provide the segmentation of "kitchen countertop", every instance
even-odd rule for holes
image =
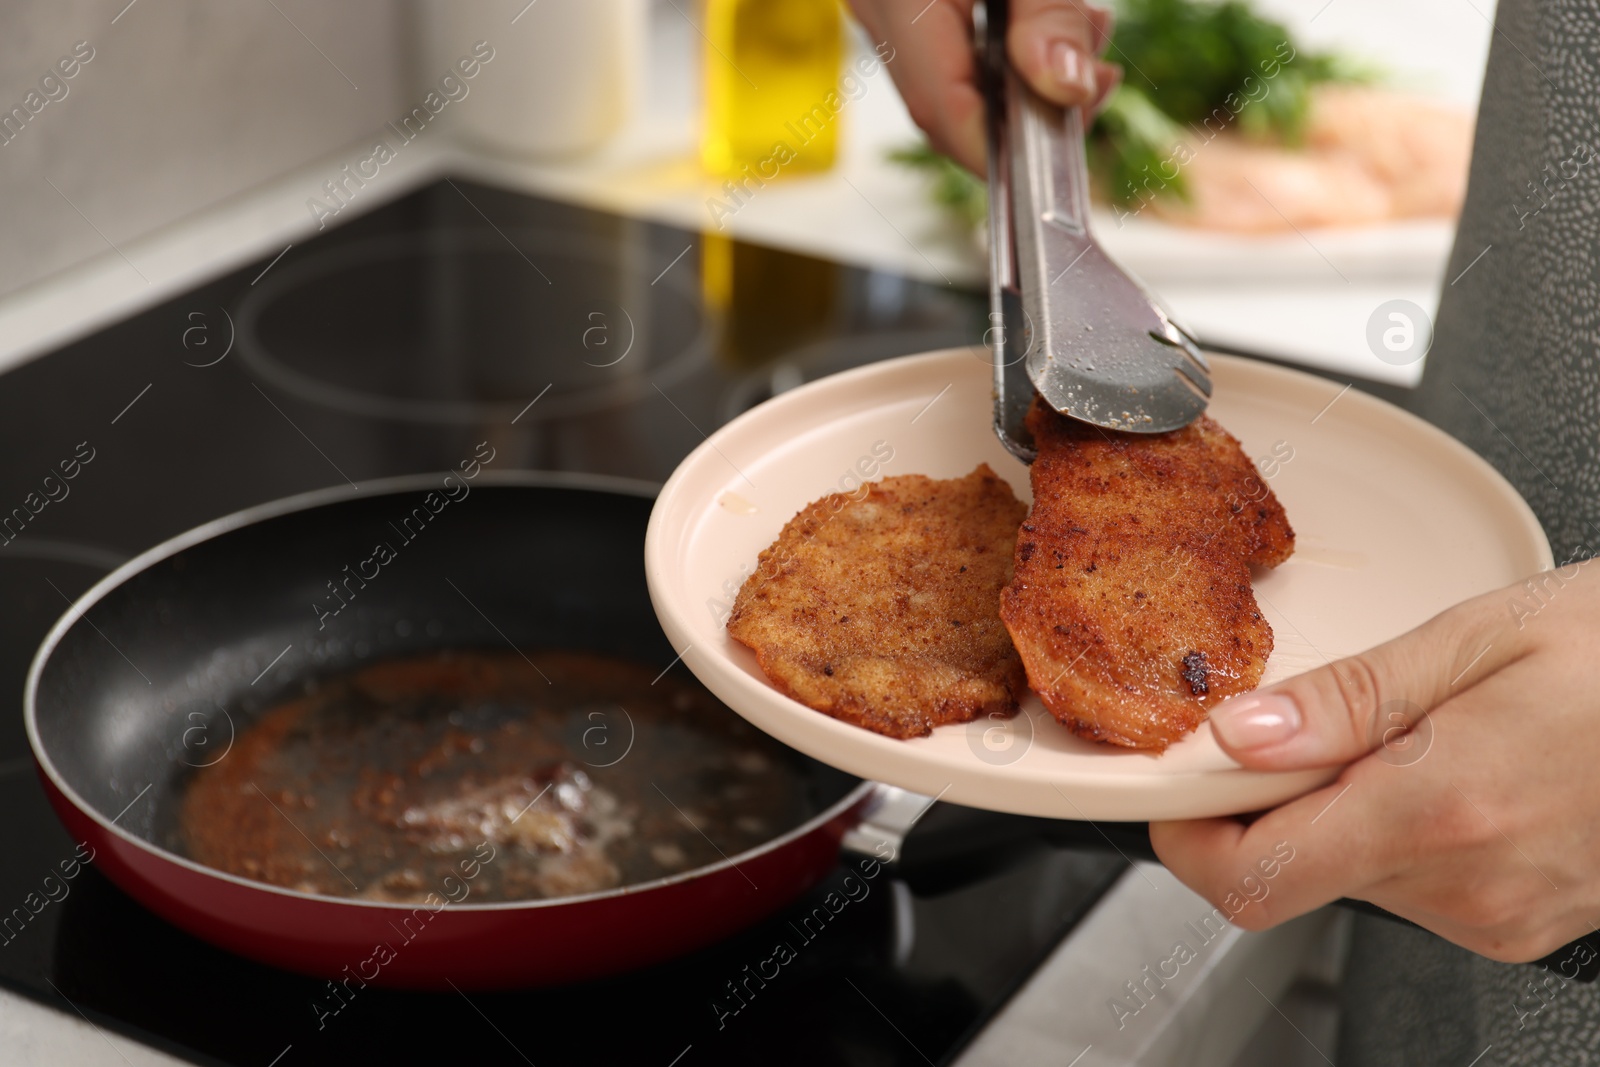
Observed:
[[[119,1034],[114,1036],[82,1016],[71,1016],[45,1008],[34,1001],[0,988],[0,1048],[4,1048],[8,1067],[114,1067],[187,1067],[190,1063]]]

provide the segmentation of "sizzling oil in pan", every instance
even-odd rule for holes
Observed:
[[[448,651],[375,665],[321,684],[258,717],[224,760],[195,772],[184,789],[170,844],[202,865],[306,893],[412,903],[471,879],[470,896],[480,902],[567,896],[641,882],[716,862],[793,829],[821,809],[804,769],[793,752],[747,725],[697,684],[628,662],[585,654]]]

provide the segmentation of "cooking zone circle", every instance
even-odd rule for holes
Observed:
[[[282,263],[247,294],[237,311],[239,356],[259,379],[309,402],[361,416],[436,424],[524,423],[587,414],[635,401],[686,376],[709,361],[712,332],[689,271],[663,272],[647,242],[607,243],[578,234],[513,229],[500,233],[442,230],[365,240]]]

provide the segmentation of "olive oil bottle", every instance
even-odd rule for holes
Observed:
[[[839,0],[705,0],[705,124],[701,146],[704,168],[720,177],[736,177],[748,170],[767,181],[781,172],[826,170],[834,163],[839,133],[841,99],[837,94],[843,51],[843,24]]]

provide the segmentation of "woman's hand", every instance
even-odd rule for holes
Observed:
[[[972,0],[850,0],[856,14],[874,41],[890,43],[895,58],[887,65],[914,121],[927,133],[932,146],[980,175],[986,170],[982,97],[976,85],[972,33]],[[1016,69],[1037,92],[1063,106],[1083,104],[1096,108],[1120,81],[1120,68],[1097,58],[1109,42],[1112,22],[1109,12],[1077,0],[1012,0],[1007,50]]]
[[[1367,900],[1486,957],[1509,962],[1532,961],[1597,928],[1600,908],[1600,566],[1574,564],[1456,606],[1390,643],[1218,706],[1210,714],[1215,735],[1230,755],[1246,766],[1270,771],[1347,765],[1334,783],[1271,811],[1248,826],[1231,818],[1151,824],[1152,843],[1161,859],[1182,881],[1220,903],[1280,840],[1293,846],[1293,860],[1277,869],[1266,892],[1233,919],[1248,930],[1269,927],[1344,896]]]

